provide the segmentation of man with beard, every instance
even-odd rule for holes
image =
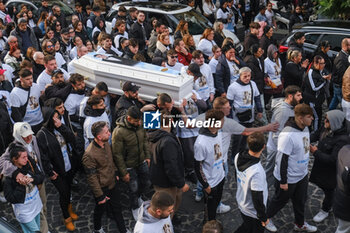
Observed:
[[[71,49],[69,54],[70,60],[72,60],[77,57],[77,48],[83,46],[84,44],[82,38],[78,36],[74,36],[72,40],[72,41],[74,45],[75,46]]]
[[[117,17],[116,15],[112,20],[112,28],[114,29],[115,26],[117,21],[119,20],[123,20],[125,23],[127,19],[127,10],[124,6],[120,6],[118,9]]]
[[[88,52],[88,50],[86,46],[85,45],[81,45],[83,46],[77,47],[77,55],[73,60],[68,63],[68,72],[70,75],[74,73],[75,73],[75,69],[73,65],[73,62],[83,56],[87,54]]]
[[[44,57],[44,63],[45,69],[39,76],[37,80],[37,84],[39,84],[41,92],[42,91],[44,91],[46,86],[49,84],[51,84],[52,80],[51,78],[52,76],[54,71],[58,69],[62,71],[63,73],[64,79],[67,80],[69,79],[69,75],[68,74],[64,69],[60,68],[57,67],[57,65],[55,57],[51,55],[48,55]]]
[[[45,90],[45,98],[48,99],[55,97],[59,98],[63,101],[65,101],[70,93],[72,87],[70,83],[66,83],[63,76],[63,72],[60,70],[55,70],[52,75],[52,81],[51,85],[47,86]]]
[[[85,149],[87,148],[90,143],[94,138],[94,137],[91,131],[91,128],[94,123],[100,121],[105,121],[109,126],[110,124],[109,119],[107,114],[105,110],[106,108],[105,104],[104,99],[101,95],[94,95],[90,96],[84,109],[84,113],[86,116],[83,127],[84,133]]]
[[[69,52],[72,48],[72,41],[70,36],[70,32],[73,31],[74,33],[74,29],[72,28],[70,28],[66,27],[68,28],[63,28],[61,31],[61,37],[59,38],[60,46],[60,51],[62,54],[64,58],[68,63],[69,60]]]
[[[43,53],[38,51],[33,54],[33,81],[36,82],[40,74],[45,70],[44,61],[44,55]]]
[[[61,68],[67,69],[66,61],[63,57],[61,53],[57,52],[56,53],[55,47],[55,43],[51,40],[44,40],[42,44],[42,48],[43,50],[44,56],[51,55],[55,57],[57,65],[59,68],[63,67]]]
[[[108,211],[116,222],[119,232],[123,233],[130,232],[130,231],[126,229],[122,213],[122,209],[120,201],[120,194],[117,181],[119,180],[117,173],[117,169],[113,162],[111,147],[108,142],[111,134],[107,123],[103,121],[98,121],[92,125],[91,131],[94,137],[93,141],[89,145],[85,152],[82,160],[86,173],[88,182],[94,195],[96,202],[94,213],[94,232],[105,232],[102,227],[102,223],[101,222],[103,214],[107,209]]]
[[[142,112],[135,106],[131,106],[128,110],[126,116],[120,118],[117,122],[117,126],[114,130],[112,136],[112,144],[113,158],[123,181],[129,186],[130,192],[130,205],[134,219],[137,220],[137,213],[141,202],[143,202],[142,195],[148,193],[151,183],[149,176],[150,153],[146,131],[141,124],[142,120]]]
[[[146,105],[146,102],[141,99],[138,94],[138,89],[139,91],[140,86],[137,86],[135,83],[128,81],[126,82],[125,82],[122,89],[123,89],[124,93],[118,100],[116,104],[115,110],[116,114],[116,119],[118,119],[123,116],[125,116],[128,109],[132,106],[136,106],[142,112],[147,111],[151,111],[155,110],[155,105],[151,104]]]
[[[289,85],[285,90],[285,100],[282,102],[277,102],[275,106],[272,106],[273,112],[271,122],[279,122],[279,129],[275,132],[269,132],[269,135],[267,145],[267,160],[265,169],[268,186],[269,187],[274,184],[274,180],[273,173],[275,164],[275,160],[277,152],[277,143],[278,137],[283,128],[284,128],[285,124],[290,117],[294,117],[294,107],[299,104],[302,98],[302,93],[300,87],[293,85]]]

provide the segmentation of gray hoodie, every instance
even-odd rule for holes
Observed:
[[[279,127],[277,131],[275,132],[269,132],[268,142],[267,143],[267,147],[268,149],[273,151],[277,151],[277,145],[278,137],[280,133],[283,129],[285,125],[285,124],[290,117],[294,117],[294,107],[284,101],[275,101],[277,102],[272,102],[272,108],[273,112],[271,120],[271,122],[277,122],[279,123]]]
[[[138,211],[138,219],[134,229],[134,233],[172,233],[174,232],[170,217],[170,214],[167,218],[163,219],[159,219],[152,216],[148,211],[148,209],[150,205],[150,201],[145,201],[141,206]]]
[[[345,117],[345,113],[339,110],[331,110],[326,113],[326,115],[330,123],[331,130],[334,132],[335,131],[341,128],[342,128]]]

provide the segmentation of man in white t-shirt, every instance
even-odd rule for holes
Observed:
[[[177,52],[173,49],[169,49],[167,53],[167,58],[166,67],[172,69],[179,71],[181,71],[181,68],[185,66],[183,64],[178,62],[178,56]]]
[[[317,227],[309,225],[305,220],[304,212],[307,198],[308,182],[308,170],[310,146],[310,135],[308,127],[312,124],[313,119],[313,109],[308,105],[304,103],[295,106],[294,111],[295,117],[288,121],[285,127],[278,136],[277,152],[274,172],[275,182],[275,192],[274,197],[270,200],[267,212],[267,217],[271,218],[288,203],[289,199],[292,199],[295,220],[294,223],[294,230],[298,231],[317,232]],[[269,231],[276,232],[278,231],[271,220],[266,226]]]
[[[174,209],[174,200],[172,196],[166,192],[162,191],[158,191],[153,194],[151,201],[147,201],[143,203],[139,210],[138,214],[138,218],[134,229],[134,233],[174,233],[173,227],[170,216]]]
[[[235,163],[237,183],[236,199],[244,222],[241,225],[234,233],[264,233],[264,226],[266,226],[269,221],[266,214],[266,207],[268,196],[268,191],[265,172],[263,167],[260,161],[260,157],[265,147],[265,139],[263,133],[254,133],[249,135],[247,139],[248,149],[238,154],[235,158]]]
[[[209,221],[216,219],[216,210],[221,200],[225,178],[225,174],[223,164],[224,163],[222,149],[223,148],[221,134],[219,131],[222,127],[224,122],[224,115],[222,111],[212,109],[206,112],[206,119],[211,123],[209,127],[200,129],[199,134],[194,145],[195,169],[197,177],[205,192],[206,214],[205,219]]]
[[[73,74],[74,72],[75,74],[75,69],[73,65],[75,61],[88,53],[88,50],[86,46],[84,45],[83,45],[77,48],[77,55],[74,59],[69,62],[67,67],[69,75]]]
[[[60,68],[58,68],[55,57],[51,55],[48,55],[44,57],[44,62],[45,70],[39,75],[37,80],[37,84],[39,84],[40,90],[40,91],[44,91],[46,86],[52,82],[52,75],[55,70],[60,69],[63,73],[63,75],[66,82],[69,78],[69,75],[64,69]]]
[[[262,106],[260,97],[260,93],[255,82],[251,80],[251,69],[248,67],[244,67],[239,70],[240,77],[228,87],[227,98],[230,102],[231,106],[233,110],[233,119],[237,121],[241,124],[248,128],[252,126],[255,116],[255,107],[258,112],[257,117],[258,119],[262,118],[263,107]],[[239,152],[243,151],[246,147],[246,137],[238,135],[239,136],[233,136],[232,151],[232,155],[231,165],[235,159],[233,157]]]
[[[11,108],[12,112],[11,115],[12,119],[16,122],[28,122],[31,126],[34,133],[38,132],[40,130],[43,120],[43,118],[39,101],[40,94],[41,94],[39,85],[33,83],[32,72],[26,69],[22,69],[19,73],[20,79],[20,85],[12,90],[10,95],[11,103]]]

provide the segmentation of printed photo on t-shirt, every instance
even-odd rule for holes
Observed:
[[[198,108],[196,104],[194,103],[192,99],[191,98],[188,102],[187,100],[187,106],[186,104],[185,110],[186,114],[191,116],[194,117],[198,115]]]
[[[309,152],[309,146],[310,148],[309,143],[309,138],[305,136],[304,138],[303,136],[303,142],[305,153],[305,154]]]
[[[172,231],[170,226],[167,222],[167,224],[164,224],[163,227],[163,232],[166,233],[172,233]]]
[[[243,104],[246,105],[250,105],[251,103],[251,91],[244,91],[243,96]]]
[[[39,104],[38,101],[37,101],[35,96],[30,96],[29,99],[29,105],[32,110],[36,109],[37,108]]]
[[[222,153],[220,147],[220,145],[219,144],[215,144],[214,147],[214,151],[215,155],[214,156],[215,160],[217,160],[222,157]]]
[[[206,77],[205,76],[201,76],[199,79],[199,87],[202,87],[206,85],[207,83]]]

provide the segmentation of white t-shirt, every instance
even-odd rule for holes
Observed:
[[[262,168],[261,162],[255,164],[249,167],[243,171],[239,171],[237,167],[237,163],[239,155],[238,153],[235,157],[235,163],[237,178],[237,187],[236,198],[240,211],[245,215],[253,218],[258,219],[256,210],[253,203],[251,191],[263,191],[263,201],[266,208],[268,196],[268,191],[266,178],[266,174],[263,167]]]
[[[30,222],[40,213],[43,206],[42,204],[37,186],[31,183],[26,186],[26,192],[25,199],[24,203],[22,203],[12,204],[13,210],[17,220],[21,223],[28,223]],[[30,177],[32,176],[28,175],[26,175]]]
[[[277,63],[272,61],[267,57],[264,61],[264,68],[265,72],[269,77],[273,83],[277,86],[281,85],[282,84],[281,79],[281,73],[282,67],[280,59],[278,57],[279,65],[277,65]],[[265,89],[271,89],[271,87],[267,86],[265,86]]]
[[[225,174],[223,166],[224,161],[223,158],[222,147],[223,149],[222,143],[222,139],[221,132],[218,132],[217,136],[215,137],[208,136],[201,134],[197,137],[194,147],[194,158],[198,161],[202,161],[202,166],[203,172],[205,176],[210,187],[215,187],[225,178]]]
[[[87,148],[90,142],[89,143],[89,138],[90,140],[94,138],[94,137],[91,132],[91,128],[94,123],[100,121],[104,121],[108,123],[109,126],[110,124],[109,119],[107,114],[105,111],[101,116],[97,117],[95,117],[87,116],[85,120],[83,125],[84,133],[85,149]]]
[[[170,214],[168,217],[164,219],[160,219],[151,223],[145,223],[138,221],[137,221],[133,232],[136,233],[174,233],[173,226],[171,221]]]
[[[209,63],[210,69],[211,67],[211,72],[214,73],[216,73],[216,68],[218,63],[218,59],[217,61],[213,56]]]
[[[214,40],[210,41],[204,38],[200,40],[198,44],[198,50],[201,50],[206,56],[211,57],[213,56],[212,47],[216,44]]]
[[[227,19],[229,15],[229,12],[228,11],[224,12],[223,11],[221,8],[219,8],[216,13],[216,17],[218,21],[219,20]],[[227,24],[228,23],[224,24],[225,28],[227,28]]]
[[[166,61],[166,68],[171,69],[178,71],[181,71],[182,67],[183,67],[185,66],[181,63],[177,62],[176,63],[174,66],[170,66]]]
[[[39,75],[37,80],[37,84],[39,84],[40,90],[40,91],[44,91],[46,86],[47,85],[52,83],[52,76],[47,73],[46,70],[43,70],[41,74]],[[67,81],[69,79],[69,75],[64,69],[60,68],[59,68],[63,73],[64,79]]]
[[[184,108],[184,110],[189,119],[194,119],[194,118],[198,120],[198,117],[197,119],[199,112],[198,107],[191,97],[187,102],[187,104]],[[180,138],[187,138],[196,137],[198,136],[199,128],[193,128],[179,127],[178,125],[177,130],[177,136]],[[196,95],[197,99],[200,100],[201,98],[197,92],[193,90],[192,92]]]
[[[73,65],[73,62],[78,59],[77,58],[76,56],[74,59],[69,62],[67,66],[69,76],[70,75],[72,74],[75,73],[75,69]]]
[[[249,84],[247,85],[243,85],[239,84],[237,81],[233,83],[228,87],[227,95],[227,99],[232,100],[233,100],[233,105],[234,109],[233,112],[233,116],[235,120],[239,121],[237,117],[236,118],[236,113],[240,113],[245,111],[249,109],[252,109],[252,115],[251,119],[246,122],[253,122],[254,118],[254,114],[255,102],[253,98],[260,95],[259,91],[254,81],[250,81],[252,86],[253,92],[253,96],[252,93],[251,88]],[[253,101],[253,105],[251,104]]]
[[[288,184],[294,184],[301,180],[308,174],[309,152],[310,140],[309,136],[310,136],[308,128],[309,127],[305,127],[303,131],[288,126],[283,129],[278,138],[278,150],[275,163],[274,174],[277,180],[281,180],[280,171],[280,167],[283,153],[289,155],[288,157],[287,180]]]
[[[61,68],[65,63],[66,65],[66,61],[63,57],[61,53],[57,52],[56,51],[55,57],[58,69],[59,68]]]
[[[222,129],[219,130],[222,132],[222,145],[223,145],[222,149],[224,161],[226,163],[228,158],[228,154],[231,138],[232,135],[240,135],[244,132],[245,128],[245,127],[238,123],[237,121],[230,118],[224,117],[224,123]]]
[[[128,39],[128,33],[125,31],[123,35],[119,34],[116,35],[114,39],[114,44],[117,49],[119,48],[120,44],[119,44],[121,36],[122,37]]]
[[[32,126],[37,125],[43,121],[43,118],[39,102],[39,100],[41,92],[40,88],[38,84],[33,83],[31,88],[30,91],[30,95],[27,106],[26,113],[23,119],[23,122],[27,122]],[[18,87],[15,87],[12,91],[10,95],[11,103],[11,107],[18,107],[16,108],[23,106],[26,102],[28,98],[28,91]]]
[[[81,101],[83,100],[85,96],[84,94],[80,95],[76,93],[70,93],[67,98],[64,104],[65,109],[68,111],[69,115],[78,115],[79,117],[79,110]]]
[[[266,19],[267,17],[267,22],[269,26],[273,26],[273,23],[274,13],[271,9],[271,12],[267,10],[265,12]]]
[[[77,56],[77,46],[74,46],[70,51],[69,55],[70,59],[71,60],[75,59]]]
[[[2,68],[6,70],[4,73],[5,79],[6,80],[8,80],[11,84],[13,87],[13,83],[12,81],[14,77],[15,77],[13,73],[14,71],[14,69],[10,66],[7,64],[3,63],[2,65],[1,63]]]
[[[71,170],[71,165],[68,152],[67,146],[66,142],[64,138],[59,131],[55,130],[54,129],[54,133],[56,137],[56,138],[60,145],[63,158],[65,167],[65,172],[69,172],[67,171]]]
[[[240,69],[236,63],[232,61],[230,61],[226,59],[227,62],[230,70],[230,84],[234,83],[238,78],[239,80],[240,75],[239,74],[239,69]]]

